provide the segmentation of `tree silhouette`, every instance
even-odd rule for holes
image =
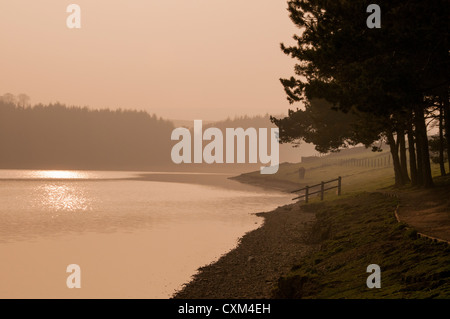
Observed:
[[[411,168],[412,174],[417,169],[417,183],[427,187],[433,186],[430,163],[427,133],[424,114],[430,106],[425,98],[431,95],[439,95],[448,101],[443,92],[448,92],[449,84],[448,7],[446,1],[425,2],[417,0],[407,1],[383,1],[379,3],[383,13],[381,29],[367,29],[365,11],[369,1],[359,1],[293,0],[288,2],[291,20],[300,28],[300,35],[295,35],[296,45],[289,47],[282,45],[282,51],[299,61],[294,70],[297,76],[281,80],[290,103],[320,98],[327,100],[338,110],[357,114],[366,113],[367,127],[375,129],[374,136],[379,128],[390,145],[394,161],[396,184],[401,185],[409,180],[407,170],[405,133],[414,138],[409,140],[410,153],[416,151],[414,155],[418,160]],[[343,124],[342,131],[346,130],[347,126]],[[355,135],[361,133],[355,130]]]

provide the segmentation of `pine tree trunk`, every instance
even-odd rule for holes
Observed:
[[[393,163],[395,178],[395,184],[396,186],[400,186],[404,185],[404,181],[402,177],[401,166],[399,157],[398,152],[398,144],[395,140],[392,132],[388,131],[386,134],[390,148],[391,156],[392,154]]]
[[[430,188],[434,186],[431,173],[431,168],[429,152],[427,132],[426,127],[424,113],[424,109],[419,106],[415,106],[415,120],[417,148],[417,153],[420,153],[422,164],[422,169],[419,173],[419,175],[422,175],[423,181],[423,186],[426,188]]]
[[[410,182],[410,179],[408,175],[407,160],[406,151],[405,134],[404,129],[399,129],[397,133],[397,140],[399,145],[400,157],[400,161],[401,169],[402,179],[404,183]]]
[[[417,170],[417,186],[423,186],[424,181],[423,180],[423,159],[421,150],[422,146],[422,139],[418,139],[417,136],[417,128],[415,125],[414,132],[414,139],[416,147]],[[416,123],[416,111],[414,111],[413,120],[414,123]]]
[[[446,88],[444,96],[443,97],[444,120],[445,130],[445,135],[447,143],[447,157],[449,168],[449,172],[450,170],[450,106],[449,95],[447,90]]]
[[[421,144],[421,140],[415,138],[416,142],[416,147],[417,167],[417,185],[419,186],[423,186],[424,182],[423,177],[424,176],[423,171],[423,159],[421,150],[422,146]],[[417,136],[416,132],[415,135],[416,136]]]
[[[443,107],[442,104],[440,108],[439,119],[439,160],[441,176],[445,176],[446,174],[444,160],[444,144],[443,125]]]
[[[417,184],[417,167],[415,149],[414,135],[412,123],[409,123],[407,133],[408,137],[408,141],[409,157],[410,166],[411,184],[414,186],[418,185]]]

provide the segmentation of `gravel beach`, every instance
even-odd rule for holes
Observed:
[[[303,256],[317,247],[307,244],[306,239],[309,230],[315,219],[314,213],[302,212],[298,203],[279,207],[272,212],[256,214],[265,218],[262,227],[248,233],[242,237],[237,247],[221,257],[218,261],[201,268],[194,278],[179,291],[174,294],[172,298],[195,299],[260,299],[271,298],[271,293],[276,284],[279,277],[285,274],[296,264],[300,263]]]

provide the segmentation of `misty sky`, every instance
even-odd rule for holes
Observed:
[[[292,35],[297,31],[288,16],[286,0],[132,0],[128,1],[94,0],[0,0],[0,37],[2,49],[0,63],[0,95],[9,92],[14,94],[25,93],[31,96],[31,103],[59,101],[68,104],[81,106],[143,109],[167,118],[217,120],[230,116],[248,114],[285,114],[289,106],[278,78],[293,75],[294,61],[282,53],[279,47],[280,42],[292,43]],[[78,30],[68,29],[66,7],[72,3],[80,4],[82,11],[82,28]]]

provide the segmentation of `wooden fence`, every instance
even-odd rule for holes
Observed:
[[[304,191],[304,195],[299,196],[292,199],[295,200],[305,197],[305,203],[308,203],[309,196],[320,193],[320,200],[323,200],[325,191],[326,191],[337,188],[338,189],[337,193],[339,197],[341,194],[341,192],[342,179],[340,176],[336,179],[331,180],[324,182],[323,180],[321,183],[309,186],[304,187],[304,188],[292,191],[291,193],[295,193],[299,192]],[[338,185],[326,188],[325,189],[325,185],[331,183],[336,182],[337,180],[337,184]],[[310,192],[310,189],[320,186],[320,190],[312,192]]]
[[[371,168],[388,167],[392,166],[392,160],[390,154],[384,154],[378,155],[365,157],[361,158],[345,157],[331,157],[327,156],[321,157],[302,157],[302,163],[313,163],[311,162],[319,163],[325,165],[336,165],[350,167],[366,167]]]
[[[359,158],[352,158],[337,160],[335,164],[343,166],[366,167],[382,167],[391,166],[391,156],[389,155],[382,155],[384,156],[380,156],[357,159]]]

